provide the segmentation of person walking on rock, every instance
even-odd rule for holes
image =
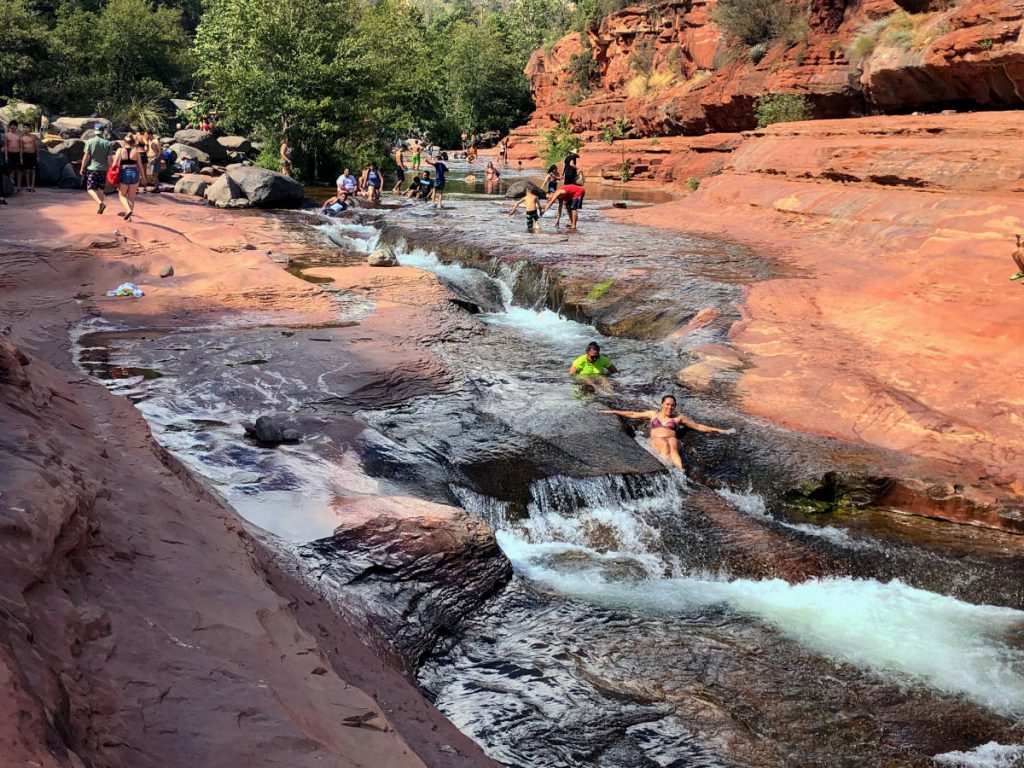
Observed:
[[[521,205],[525,204],[525,209],[527,220],[527,232],[532,233],[539,230],[539,220],[540,216],[539,203],[540,199],[534,192],[532,186],[528,186],[523,197],[519,199],[507,215],[512,216],[519,207]]]
[[[367,169],[364,171],[360,181],[360,185],[368,200],[372,202],[379,201],[381,192],[383,187],[383,178],[381,174],[374,163],[370,163]]]
[[[97,214],[102,214],[106,208],[105,197],[106,176],[113,150],[111,142],[104,136],[103,124],[95,124],[95,135],[86,141],[84,153],[79,174],[85,178],[86,189],[88,194],[97,204]]]
[[[1010,277],[1011,281],[1019,280],[1024,278],[1024,235],[1016,234],[1016,247],[1011,255],[1018,269],[1017,273]]]
[[[22,186],[27,192],[35,192],[36,172],[41,144],[39,140],[31,130],[31,127],[27,123],[21,126],[22,133],[20,138],[21,152]]]
[[[119,174],[118,194],[125,211],[124,218],[126,222],[131,221],[136,203],[136,197],[140,183],[145,183],[145,169],[140,150],[135,146],[134,137],[129,134],[124,140],[122,148],[117,151],[116,158],[120,169]]]
[[[153,190],[156,194],[160,192],[160,175],[163,149],[158,137],[153,133],[147,130],[146,134],[148,153],[148,166],[147,170],[148,180],[153,186]]]

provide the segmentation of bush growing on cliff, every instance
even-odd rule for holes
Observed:
[[[801,27],[806,28],[806,8],[802,11],[785,0],[720,0],[711,13],[712,18],[719,27],[745,44],[752,46],[777,40],[794,41],[801,33]]]
[[[648,77],[652,74],[655,49],[653,43],[644,39],[636,44],[629,55],[627,61],[629,69],[644,77]]]
[[[569,115],[562,114],[555,128],[541,132],[543,143],[539,150],[539,154],[545,165],[556,164],[564,160],[570,152],[576,152],[582,144],[582,139],[572,132]]]
[[[599,74],[599,65],[593,58],[592,48],[584,47],[580,52],[572,55],[567,68],[568,76],[567,81],[570,85],[569,102],[576,105],[590,94],[592,80]]]
[[[757,97],[755,104],[755,111],[758,127],[765,127],[775,123],[805,121],[812,118],[812,105],[809,99],[802,94],[788,93],[772,93]]]

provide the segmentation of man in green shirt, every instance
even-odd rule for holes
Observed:
[[[97,213],[102,215],[106,206],[104,201],[105,195],[106,178],[110,157],[113,153],[112,143],[103,136],[104,125],[100,123],[96,123],[94,136],[87,140],[79,174],[85,176],[87,193],[98,203]]]
[[[619,371],[608,357],[601,355],[599,346],[596,342],[592,342],[587,346],[585,354],[574,360],[569,369],[570,375],[594,376],[603,376],[616,373]]]

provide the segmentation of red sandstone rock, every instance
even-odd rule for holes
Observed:
[[[754,100],[770,92],[797,92],[811,99],[815,118],[850,117],[871,110],[895,112],[938,107],[1018,107],[1024,104],[1024,44],[1020,39],[1024,16],[1024,4],[1019,0],[974,0],[914,17],[914,31],[906,49],[886,43],[884,36],[866,61],[853,61],[848,53],[856,37],[901,8],[891,0],[872,2],[812,2],[806,40],[795,45],[773,43],[759,62],[750,60],[748,47],[724,36],[708,15],[714,2],[663,0],[652,7],[629,7],[607,17],[586,38],[600,71],[587,98],[573,106],[570,58],[584,49],[579,34],[567,35],[549,51],[537,50],[525,68],[537,108],[529,122],[513,134],[512,157],[530,158],[523,144],[538,142],[538,131],[550,127],[560,114],[569,114],[577,131],[596,131],[621,115],[630,119],[634,136],[661,136],[747,130],[755,127]],[[640,46],[654,46],[653,69],[676,77],[662,89],[629,99],[624,86],[638,74],[629,65]]]
[[[1024,183],[1018,159],[1022,113],[1006,113],[826,121],[781,125],[747,134],[721,174],[703,181],[697,194],[664,205],[613,213],[636,221],[744,242],[786,266],[783,276],[750,286],[743,308],[744,319],[733,327],[731,338],[744,363],[738,386],[746,410],[794,429],[890,449],[934,463],[934,482],[894,486],[888,501],[901,510],[1021,532],[1024,488],[1017,478],[1024,442],[1019,425],[1018,383],[1024,375],[1024,333],[1017,319],[1020,289],[1006,278],[1016,270],[1010,258],[1016,232],[1024,229],[1024,207],[1017,193]],[[736,370],[740,363],[709,349],[705,357],[680,373],[681,381],[702,388],[719,369]],[[940,493],[943,477],[952,490]]]

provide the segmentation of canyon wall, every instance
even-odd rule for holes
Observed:
[[[528,124],[515,135],[530,141],[564,114],[570,115],[575,131],[596,131],[623,115],[631,123],[630,137],[656,137],[742,131],[755,128],[754,101],[763,94],[781,92],[804,94],[811,102],[815,119],[945,109],[995,109],[1024,107],[1024,43],[1021,38],[1024,0],[967,0],[943,6],[906,0],[813,0],[809,7],[807,28],[794,44],[780,41],[753,49],[726,35],[712,19],[713,0],[663,0],[652,5],[628,7],[603,19],[595,30],[563,36],[550,50],[538,49],[525,67],[537,109]],[[579,88],[578,61],[589,52],[592,59],[589,88]]]

